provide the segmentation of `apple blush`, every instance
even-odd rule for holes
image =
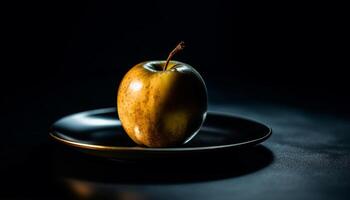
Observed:
[[[177,61],[171,60],[176,53],[184,48],[184,44],[182,41],[169,55],[166,61],[149,61],[140,63],[131,68],[123,78],[118,89],[117,100],[117,109],[120,121],[125,131],[134,142],[142,146],[157,148],[160,147],[169,147],[183,144],[191,140],[198,132],[205,119],[207,110],[207,90],[204,81],[201,76],[194,68],[187,64]]]

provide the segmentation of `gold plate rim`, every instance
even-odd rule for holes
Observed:
[[[257,144],[264,141],[269,138],[272,134],[272,129],[266,125],[263,124],[250,119],[243,118],[239,117],[242,119],[248,120],[262,125],[266,127],[268,129],[268,133],[262,137],[256,139],[238,143],[223,145],[210,146],[200,147],[182,147],[160,148],[138,147],[129,147],[111,146],[97,145],[71,141],[60,137],[54,132],[50,132],[49,135],[55,140],[67,145],[84,149],[92,150],[107,151],[139,151],[162,152],[172,152],[195,151],[202,151],[228,148],[250,144]],[[224,114],[222,113],[212,112],[218,114]]]

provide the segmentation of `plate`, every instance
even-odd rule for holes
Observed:
[[[151,148],[138,146],[126,135],[117,116],[116,108],[106,108],[78,113],[64,117],[53,124],[50,131],[50,136],[57,141],[65,145],[92,155],[121,160],[143,160],[182,158],[189,158],[197,156],[204,156],[208,154],[214,155],[223,152],[225,152],[255,145],[264,141],[272,134],[272,129],[265,125],[256,121],[229,114],[209,111],[207,114],[205,122],[195,137],[187,143],[177,147],[165,148]]]

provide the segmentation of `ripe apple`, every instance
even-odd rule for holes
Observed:
[[[194,68],[187,64],[177,61],[170,60],[175,53],[183,48],[183,43],[180,43],[170,54],[167,61],[153,61],[143,62],[136,65],[129,70],[122,80],[118,90],[117,101],[117,107],[119,118],[124,129],[131,139],[138,144],[149,147],[165,147],[178,145],[188,142],[199,130],[206,116],[207,108],[207,92],[204,80]]]

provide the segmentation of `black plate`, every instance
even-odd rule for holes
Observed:
[[[138,160],[145,160],[157,158],[189,157],[226,151],[254,145],[260,143],[268,138],[273,131],[265,125],[255,121],[227,114],[214,112],[208,112],[205,122],[198,133],[192,140],[185,144],[177,147],[167,148],[150,148],[137,146],[127,135],[124,131],[118,118],[115,108],[106,108],[74,114],[63,118],[57,121],[52,127],[50,134],[53,138],[62,143],[87,153],[99,156],[117,159]]]

